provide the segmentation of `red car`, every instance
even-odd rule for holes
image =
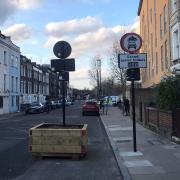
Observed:
[[[89,115],[90,113],[93,114],[100,116],[99,115],[99,104],[98,106],[97,102],[93,101],[87,101],[83,104],[82,111],[82,115],[84,115],[88,113]]]

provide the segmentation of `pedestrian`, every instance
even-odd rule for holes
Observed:
[[[129,100],[126,98],[125,97],[123,102],[124,106],[125,114],[126,116],[130,115],[130,107]]]
[[[121,109],[122,107],[122,102],[120,98],[119,101],[117,103],[118,108]]]
[[[107,97],[109,98],[106,98],[104,105],[105,109],[105,113],[107,116],[108,112],[110,105],[112,105],[112,101],[111,97]]]
[[[50,101],[46,101],[45,110],[48,114],[50,111]]]

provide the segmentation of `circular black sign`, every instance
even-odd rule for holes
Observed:
[[[66,58],[71,54],[71,49],[72,51],[71,47],[69,43],[65,41],[60,41],[56,43],[53,48],[53,53],[54,51],[55,56],[61,59],[65,59]]]

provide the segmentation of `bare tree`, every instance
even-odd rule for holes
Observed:
[[[90,70],[88,72],[90,79],[91,84],[93,85],[97,92],[97,97],[99,97],[100,93],[99,95],[100,91],[100,79],[101,77],[100,72],[97,65],[97,60],[101,58],[98,56],[96,56],[91,59]]]
[[[122,86],[123,92],[122,91],[123,96],[126,96],[126,69],[120,68],[118,66],[118,54],[123,53],[125,52],[120,48],[120,45],[118,41],[116,41],[115,43],[114,41],[112,48],[110,52],[110,56],[109,61],[111,74],[115,79],[119,81]]]

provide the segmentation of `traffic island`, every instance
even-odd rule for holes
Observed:
[[[87,151],[88,134],[87,131],[87,124],[79,125],[68,125],[64,126],[60,124],[53,124],[43,123],[29,129],[29,151],[35,156],[58,156],[83,157],[86,155]]]

